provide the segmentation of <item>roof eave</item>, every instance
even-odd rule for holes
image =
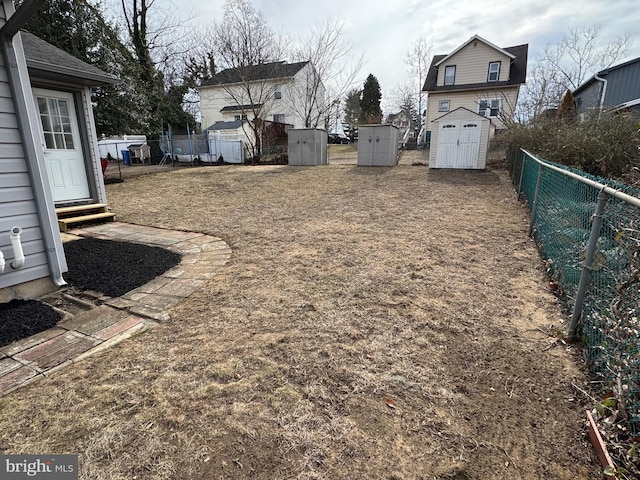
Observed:
[[[447,55],[441,60],[435,64],[435,67],[439,67],[445,61],[450,58],[470,43],[475,40],[481,41],[492,48],[507,56],[512,60],[516,58],[514,55],[508,52],[492,43],[476,34],[477,35],[472,36],[469,40],[461,45],[452,52]]]
[[[48,79],[60,81],[65,81],[68,83],[78,83],[89,86],[97,86],[115,84],[120,83],[121,79],[108,75],[102,75],[85,72],[80,72],[74,69],[67,68],[59,65],[52,65],[47,63],[34,60],[27,60],[27,66],[29,73],[38,78]],[[80,82],[69,82],[69,77]]]

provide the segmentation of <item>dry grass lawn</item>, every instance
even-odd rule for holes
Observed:
[[[205,233],[224,238],[233,249],[232,260],[217,277],[171,311],[172,319],[97,356],[0,399],[0,443],[3,453],[80,453],[82,479],[338,479],[585,479],[600,478],[600,469],[584,434],[584,408],[591,405],[571,384],[587,388],[579,353],[555,344],[555,332],[563,326],[560,308],[548,290],[536,246],[526,237],[527,213],[515,200],[505,172],[429,172],[425,167],[367,168],[340,164],[320,167],[244,166],[185,168],[131,179],[107,187],[110,203],[120,221]]]

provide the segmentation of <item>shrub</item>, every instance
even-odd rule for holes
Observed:
[[[640,138],[638,120],[625,113],[612,114],[604,113],[601,115],[593,114],[581,122],[567,122],[560,118],[542,116],[533,120],[526,124],[514,124],[507,133],[508,142],[542,156],[547,160],[578,168],[591,174],[613,178],[621,178],[640,166]]]

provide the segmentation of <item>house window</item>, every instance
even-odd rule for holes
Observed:
[[[285,115],[283,114],[274,114],[273,117],[273,121],[277,123],[285,123]]]
[[[247,115],[235,115],[234,118],[235,121],[247,121]]]
[[[489,65],[488,73],[488,77],[487,81],[490,82],[495,82],[499,80],[501,62],[497,61],[499,62],[490,62]]]
[[[487,99],[485,100],[479,100],[478,105],[478,113],[483,116],[491,118],[498,117],[500,110],[500,99]]]
[[[274,98],[277,99],[281,99],[282,97],[281,85],[276,85],[274,91]]]
[[[456,66],[446,66],[445,69],[445,75],[444,84],[447,85],[454,85],[455,78],[455,74]]]
[[[438,111],[441,112],[448,112],[450,108],[450,101],[448,100],[440,100],[439,102],[439,106]]]

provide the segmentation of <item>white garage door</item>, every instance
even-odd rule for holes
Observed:
[[[453,121],[441,121],[439,127],[436,161],[436,168],[447,168],[468,169],[477,168],[478,164],[478,156],[480,144],[480,134],[481,126],[480,122],[452,120]]]

